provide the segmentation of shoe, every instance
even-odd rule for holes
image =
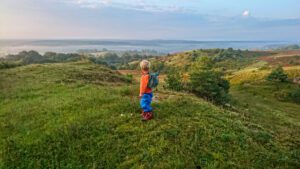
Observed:
[[[142,121],[147,121],[152,119],[153,117],[153,116],[152,112],[144,112],[143,114]]]
[[[153,119],[153,112],[149,112],[149,116],[151,117],[148,118]]]

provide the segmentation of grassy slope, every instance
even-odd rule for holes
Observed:
[[[238,84],[248,82],[259,81],[263,80],[269,75],[272,70],[272,66],[273,68],[278,66],[280,65],[285,67],[283,67],[284,71],[290,76],[288,77],[292,79],[300,76],[300,66],[299,62],[300,58],[300,52],[298,51],[286,51],[284,52],[278,53],[274,55],[260,57],[256,59],[252,62],[244,61],[249,64],[247,65],[242,67],[242,69],[233,71],[230,75],[227,75],[228,79],[230,79],[231,84]],[[236,62],[237,64],[241,65],[237,60]],[[292,62],[294,64],[288,64]]]
[[[230,75],[228,77],[232,86],[231,85],[230,93],[235,101],[236,108],[243,112],[245,118],[251,121],[254,121],[273,133],[274,137],[282,144],[288,147],[292,150],[300,150],[300,116],[299,112],[300,108],[300,104],[293,103],[286,101],[280,101],[275,97],[276,93],[287,92],[294,88],[299,88],[299,85],[290,83],[276,83],[268,82],[264,79],[271,73],[271,69],[264,69],[264,67],[269,66],[275,67],[279,65],[285,65],[284,70],[289,76],[292,79],[300,76],[300,64],[292,66],[288,64],[291,60],[299,59],[299,56],[295,57],[292,51],[293,58],[290,57],[289,52],[283,52],[272,56],[268,56],[262,57],[256,62],[238,71],[236,71]],[[295,155],[300,157],[299,151]],[[295,60],[293,63],[297,63]]]
[[[193,56],[194,55],[198,57],[205,56],[212,57],[218,55],[218,50],[214,49],[206,49],[208,50],[202,49],[204,50],[196,50],[184,52],[182,52],[168,56],[164,57],[163,59],[165,62],[166,66],[174,66],[177,68],[184,68],[188,67],[192,64],[193,60],[192,58]],[[240,57],[239,59],[235,58],[224,60],[220,62],[217,63],[217,67],[235,70],[241,69],[256,62],[257,62],[258,58],[262,56],[264,56],[269,57],[267,56],[276,54],[274,52],[262,51],[241,51],[241,53],[244,57],[241,59]]]
[[[291,88],[296,88],[297,86],[290,84],[279,84],[275,85],[269,82],[257,82],[255,83],[248,83],[240,85],[233,85],[230,92],[237,101],[237,105],[243,112],[245,117],[251,119],[264,127],[274,133],[274,136],[284,144],[288,145],[296,149],[300,149],[300,113],[299,115],[300,105],[298,104],[285,101],[279,101],[275,98],[274,93],[285,90],[287,91]]]
[[[256,119],[246,118],[243,113],[237,113],[226,111],[188,94],[170,92],[160,89],[156,94],[157,98],[154,104],[155,110],[155,120],[143,124],[140,120],[137,96],[138,84],[127,84],[127,79],[120,75],[105,68],[90,64],[79,62],[81,63],[33,65],[4,70],[0,70],[0,151],[0,168],[52,168],[56,167],[67,168],[192,168],[200,167],[205,168],[296,168],[300,165],[299,160],[299,149],[283,143],[270,128],[264,127],[263,122],[257,122]],[[294,128],[299,130],[299,125]],[[297,143],[291,143],[294,147]]]
[[[238,84],[248,82],[261,81],[267,78],[267,77],[271,72],[272,70],[270,69],[260,70],[259,67],[254,67],[250,66],[238,71],[236,71],[226,76],[230,81],[231,84]],[[294,79],[292,78],[299,77],[300,75],[300,66],[293,66],[291,67],[285,67],[283,68],[286,74],[288,74],[289,78]],[[257,65],[264,62],[259,62],[261,63],[257,63],[254,65]]]

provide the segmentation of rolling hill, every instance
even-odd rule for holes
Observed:
[[[36,64],[0,70],[0,168],[162,168],[298,168],[300,164],[299,134],[300,124],[298,115],[289,118],[290,114],[280,112],[266,113],[259,107],[262,112],[255,112],[248,104],[248,108],[233,110],[223,109],[212,104],[189,93],[169,91],[163,88],[163,82],[155,93],[154,105],[155,111],[155,119],[146,123],[140,122],[140,113],[138,99],[138,83],[136,77],[126,76],[102,66],[85,61],[78,62],[45,64]],[[295,105],[295,110],[300,109],[300,105]],[[249,97],[243,93],[243,98]],[[259,113],[263,119],[259,120]],[[278,116],[274,119],[274,113]],[[278,132],[279,128],[283,132]]]

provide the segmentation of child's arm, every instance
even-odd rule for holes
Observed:
[[[149,75],[144,75],[141,77],[140,84],[140,95],[138,96],[142,96],[145,92],[147,88],[148,85]]]

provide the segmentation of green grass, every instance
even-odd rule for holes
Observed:
[[[83,62],[74,63],[35,65],[0,70],[0,168],[158,168],[296,168],[300,165],[299,158],[299,142],[283,142],[278,138],[277,131],[266,125],[269,121],[259,121],[255,118],[245,118],[244,113],[237,113],[222,109],[192,95],[167,91],[161,88],[154,94],[158,97],[153,104],[155,112],[155,119],[146,123],[140,122],[137,82],[130,83],[130,79],[104,67]],[[293,127],[294,131],[299,131],[299,116],[294,120],[287,118],[288,123],[281,124],[277,121],[281,125],[289,125]],[[294,136],[296,141],[299,137],[296,132]],[[272,118],[267,114],[265,118]],[[292,130],[288,126],[286,130]]]
[[[299,159],[300,141],[300,113],[299,115],[300,106],[299,104],[293,103],[290,101],[279,101],[276,97],[276,93],[280,93],[299,87],[298,85],[287,83],[275,84],[271,82],[267,82],[261,81],[262,82],[244,83],[246,84],[236,85],[232,86],[230,92],[235,100],[235,105],[242,113],[243,111],[244,118],[250,121],[255,121],[259,125],[269,131],[273,133],[274,138],[283,145],[289,148],[291,151],[296,150]]]
[[[252,65],[250,65],[250,66],[240,70],[231,72],[231,73],[226,75],[226,77],[230,82],[230,83],[235,85],[244,83],[259,82],[265,80],[267,77],[272,71],[272,69],[268,68],[265,69],[264,66],[265,66],[265,62],[263,62],[259,61]],[[283,67],[284,71],[288,76],[291,81],[295,78],[300,76],[300,66],[293,66],[289,67]]]
[[[253,65],[258,62],[260,57],[265,56],[270,56],[276,54],[275,52],[265,51],[242,51],[238,52],[236,51],[232,51],[231,54],[233,55],[237,53],[241,53],[239,57],[232,57],[234,58],[229,57],[222,59],[215,64],[215,68],[221,69],[225,69],[226,73],[227,73],[240,70],[248,67],[252,65],[256,66],[258,65]],[[157,58],[160,60],[164,60],[165,64],[165,66],[170,67],[175,67],[178,69],[187,70],[190,66],[195,60],[193,57],[201,57],[205,56],[210,57],[215,57],[219,55],[221,51],[221,49],[198,49],[200,50],[195,50],[182,52],[167,56],[162,58]]]

